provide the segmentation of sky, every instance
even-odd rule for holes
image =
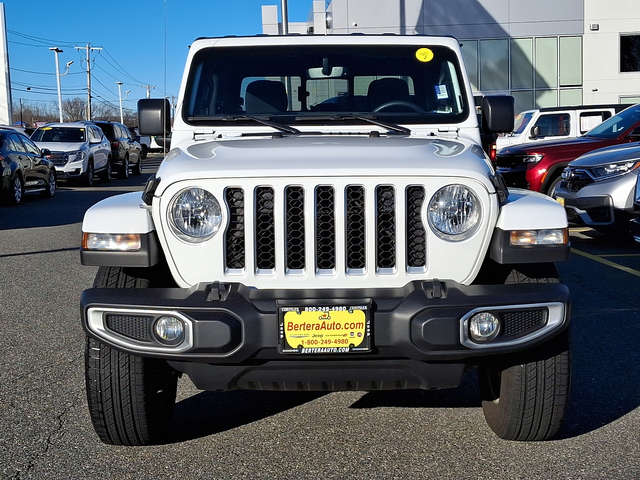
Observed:
[[[262,5],[281,5],[281,0],[110,0],[106,2],[79,2],[75,0],[0,0],[4,5],[9,56],[10,74],[14,107],[20,102],[36,105],[52,104],[57,111],[58,100],[56,76],[55,53],[50,48],[57,47],[63,51],[58,54],[60,74],[64,74],[67,62],[73,61],[69,68],[68,74],[60,77],[62,100],[74,98],[87,99],[87,45],[91,46],[92,105],[103,102],[119,108],[119,90],[117,82],[123,82],[120,90],[124,109],[136,110],[137,99],[146,98],[148,89],[152,98],[177,96],[189,46],[196,38],[232,35],[254,35],[262,33]],[[312,8],[312,0],[287,0],[289,22],[306,22]]]

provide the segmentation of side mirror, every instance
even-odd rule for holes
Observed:
[[[512,132],[514,127],[515,107],[515,99],[511,96],[486,96],[482,98],[482,129],[483,133],[508,133]]]
[[[531,133],[530,138],[532,139],[540,137],[540,127],[537,125],[531,129]]]
[[[51,155],[51,151],[48,149],[44,148],[40,150],[41,154],[42,159],[43,158]]]
[[[142,99],[138,101],[138,129],[141,135],[162,136],[169,135],[171,128],[170,102],[166,99]]]

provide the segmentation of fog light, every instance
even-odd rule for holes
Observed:
[[[481,312],[472,316],[469,322],[469,332],[470,336],[474,341],[483,343],[492,340],[498,335],[500,328],[500,322],[497,316],[489,312]]]
[[[178,318],[170,316],[161,316],[156,322],[154,326],[154,332],[158,339],[164,343],[171,344],[177,344],[181,342],[184,336],[184,323]]]

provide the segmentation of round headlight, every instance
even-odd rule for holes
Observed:
[[[429,224],[434,232],[442,238],[456,241],[466,239],[474,233],[479,223],[481,215],[481,205],[477,197],[470,189],[463,185],[453,184],[439,189],[432,197],[428,205],[427,215]]]
[[[222,211],[219,203],[213,194],[201,188],[196,187],[183,190],[176,195],[172,201],[169,212],[170,222],[174,232],[180,239],[192,243],[203,242],[213,237],[218,231],[222,222]]]

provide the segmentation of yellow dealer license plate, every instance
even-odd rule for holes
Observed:
[[[289,354],[336,354],[370,352],[371,346],[370,305],[353,306],[349,305],[323,306],[279,306],[279,352]]]

